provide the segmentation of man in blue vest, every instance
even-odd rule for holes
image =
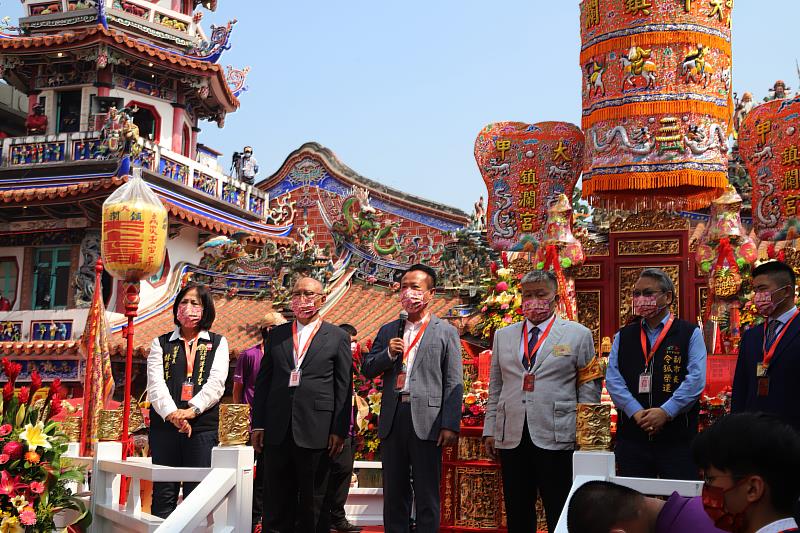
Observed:
[[[753,272],[754,302],[760,314],[765,317],[765,325],[748,329],[742,337],[732,391],[732,412],[757,411],[768,412],[780,416],[800,432],[800,413],[797,408],[797,392],[800,387],[800,323],[799,312],[795,304],[796,276],[791,267],[782,262],[774,261],[759,265]]]
[[[661,269],[647,268],[640,275],[633,289],[633,313],[639,318],[621,329],[615,337],[609,357],[606,385],[619,413],[615,454],[620,476],[679,479],[697,479],[697,470],[692,461],[690,443],[697,432],[699,407],[697,402],[706,384],[706,348],[698,325],[676,318],[669,310],[676,295],[673,281]]]

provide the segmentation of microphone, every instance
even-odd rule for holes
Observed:
[[[400,310],[399,317],[398,330],[397,337],[401,339],[403,338],[406,324],[408,317],[408,312],[404,310]]]

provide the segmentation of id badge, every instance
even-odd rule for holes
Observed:
[[[767,397],[769,393],[769,377],[767,376],[758,377],[757,392],[758,397]]]
[[[650,393],[652,384],[652,377],[649,373],[644,373],[639,376],[639,384],[638,391],[641,395],[641,393]]]
[[[300,385],[301,377],[301,369],[295,369],[290,372],[289,387],[297,387]]]
[[[523,377],[523,381],[522,390],[525,392],[533,392],[535,385],[535,375],[531,373],[525,373]]]
[[[405,387],[406,382],[407,374],[406,372],[401,372],[396,375],[395,389],[396,391],[400,391],[404,389]]]
[[[758,363],[757,365],[756,372],[756,376],[759,377],[765,377],[767,374],[766,370],[767,370],[763,363]]]
[[[187,401],[191,400],[194,394],[194,387],[192,382],[187,380],[182,384],[181,391],[181,401]]]

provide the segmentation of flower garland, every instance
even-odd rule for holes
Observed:
[[[502,268],[494,261],[490,263],[491,277],[485,280],[484,290],[486,294],[481,305],[482,320],[474,326],[472,333],[481,338],[487,339],[492,337],[495,331],[524,319],[521,310],[522,297],[519,283],[523,274],[516,274],[509,264],[507,255],[504,251],[502,255]]]
[[[356,432],[353,441],[355,459],[370,461],[380,459],[379,448],[380,440],[377,432],[382,395],[383,382],[381,378],[369,379],[360,372],[361,347],[356,345],[354,357],[354,391],[356,396],[355,400],[358,413],[356,421]],[[371,349],[371,341],[367,341],[367,348]]]
[[[8,381],[3,388],[0,403],[0,508],[0,529],[3,533],[48,532],[55,530],[54,516],[62,510],[71,509],[77,511],[80,516],[70,526],[82,530],[90,524],[91,516],[83,500],[76,498],[68,487],[69,482],[84,482],[84,472],[63,457],[68,447],[66,436],[60,430],[60,424],[50,419],[62,411],[62,394],[60,380],[54,380],[44,398],[36,392],[42,388],[42,381],[37,371],[32,372],[30,387],[24,386],[16,390],[14,384],[21,370],[21,365],[2,358],[0,365]]]

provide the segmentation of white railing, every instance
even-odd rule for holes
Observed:
[[[690,481],[620,477],[616,476],[614,453],[607,452],[576,452],[573,457],[573,483],[569,497],[557,524],[555,533],[568,533],[567,524],[567,516],[570,500],[576,489],[589,481],[596,480],[608,481],[628,487],[650,496],[670,496],[673,492],[677,492],[681,495],[690,497],[702,495],[702,481]]]
[[[122,444],[115,442],[99,443],[95,459],[75,457],[78,445],[71,445],[69,456],[78,463],[91,464],[92,495],[91,506],[93,517],[91,532],[153,532],[196,531],[225,533],[251,530],[254,450],[250,446],[215,447],[212,452],[212,466],[208,468],[174,468],[150,464],[149,458],[130,458],[126,461],[119,460]],[[167,519],[161,519],[142,511],[140,480],[155,482],[198,482],[196,489],[180,503]],[[120,479],[122,475],[130,477],[128,500],[125,506],[119,505],[119,491]]]
[[[140,139],[141,151],[133,163],[189,188],[200,191],[256,215],[263,220],[268,197],[264,191],[222,173],[218,169],[193,160],[150,141]],[[38,166],[63,165],[68,162],[85,161],[103,157],[99,131],[25,136],[5,138],[2,142],[0,157],[3,166],[10,167],[34,165]]]
[[[348,496],[345,506],[345,511],[349,521],[358,526],[383,525],[383,489],[379,487],[375,488],[363,487],[351,487]],[[354,461],[354,471],[363,470],[383,469],[381,461]]]

